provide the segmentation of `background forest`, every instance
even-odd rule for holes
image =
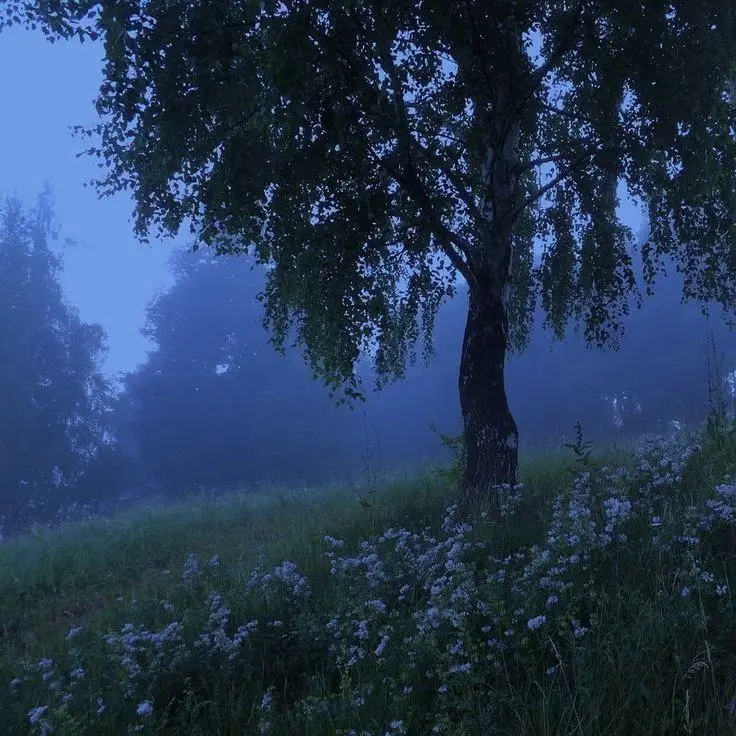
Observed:
[[[313,377],[299,350],[291,346],[281,355],[269,343],[258,296],[263,287],[265,272],[245,256],[215,257],[206,251],[174,250],[169,265],[173,283],[151,299],[143,332],[154,347],[137,369],[112,378],[103,373],[106,337],[100,325],[84,323],[63,295],[59,282],[65,247],[57,237],[49,192],[31,209],[15,198],[3,202],[0,248],[0,319],[5,327],[0,368],[3,415],[0,440],[0,498],[4,530],[69,511],[70,504],[109,509],[125,502],[179,497],[198,490],[211,491],[276,484],[300,486],[363,478],[448,459],[439,434],[457,435],[460,424],[455,375],[468,297],[462,290],[440,310],[435,336],[435,354],[426,366],[420,357],[404,379],[376,392],[369,360],[362,363],[362,377],[368,392],[366,402],[340,406]],[[723,396],[732,391],[728,378],[735,354],[733,335],[722,321],[705,317],[696,304],[680,304],[681,284],[676,274],[669,274],[626,322],[626,335],[618,350],[592,350],[575,334],[563,342],[552,342],[538,313],[529,350],[510,359],[509,393],[526,449],[550,451],[571,437],[574,424],[580,422],[591,440],[608,442],[666,429],[672,421],[691,426],[703,421],[709,409],[708,372],[720,382]]]

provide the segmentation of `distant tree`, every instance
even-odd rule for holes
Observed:
[[[265,273],[245,257],[226,260],[202,251],[176,251],[170,261],[174,284],[151,301],[143,334],[155,345],[145,362],[125,378],[122,399],[127,407],[127,429],[122,436],[135,438],[135,453],[143,476],[170,495],[199,487],[220,488],[273,480],[284,482],[325,479],[320,470],[320,456],[333,451],[339,458],[335,465],[346,464],[340,453],[339,417],[321,386],[314,382],[300,352],[288,350],[281,356],[270,347],[262,327],[263,307],[254,296],[263,288]]]
[[[13,197],[4,201],[0,218],[0,323],[3,329],[0,350],[0,507],[21,512],[30,502],[52,508],[74,495],[76,485],[104,447],[111,444],[105,421],[105,412],[109,404],[110,389],[99,367],[104,354],[104,334],[100,325],[81,322],[75,309],[65,303],[58,279],[62,260],[48,247],[48,238],[55,236],[49,197],[45,193],[34,209],[24,212],[21,202]]]
[[[268,322],[278,345],[295,323],[312,365],[330,386],[356,396],[362,392],[355,367],[366,341],[374,341],[379,375],[400,377],[422,331],[430,344],[434,316],[458,274],[468,283],[470,298],[460,363],[459,390],[467,452],[464,486],[467,499],[517,479],[518,432],[506,399],[504,368],[508,348],[525,346],[535,298],[539,296],[550,327],[561,337],[570,318],[580,322],[588,342],[616,342],[635,284],[626,229],[615,214],[621,183],[647,206],[652,236],[643,248],[644,275],[651,286],[663,255],[671,256],[684,273],[684,296],[736,307],[736,110],[734,103],[736,24],[732,0],[629,2],[618,0],[468,0],[464,2],[273,0],[246,3],[172,0],[19,0],[6,3],[8,14],[40,25],[50,37],[103,37],[106,60],[97,108],[102,118],[91,152],[107,162],[109,174],[96,183],[103,196],[128,188],[135,197],[137,234],[172,233],[189,217],[203,242],[223,252],[250,251],[273,265],[265,293]],[[543,258],[538,268],[531,258],[535,244],[542,244]]]

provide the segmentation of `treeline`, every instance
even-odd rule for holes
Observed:
[[[62,260],[48,247],[55,230],[48,194],[42,195],[33,209],[25,212],[19,199],[7,199],[2,205],[0,220],[0,417],[0,505],[6,515],[12,511],[17,522],[43,516],[70,499],[91,499],[97,492],[96,480],[111,470],[116,449],[111,423],[112,387],[100,369],[105,353],[105,334],[99,325],[82,323],[76,310],[65,302],[58,279]]]
[[[154,347],[145,361],[115,388],[102,369],[106,338],[101,326],[82,322],[76,310],[65,301],[58,279],[63,262],[50,246],[55,230],[48,194],[27,211],[16,198],[4,201],[0,222],[0,409],[0,510],[6,526],[51,517],[69,503],[111,504],[124,497],[175,496],[200,488],[217,490],[264,483],[310,484],[414,465],[443,457],[441,444],[430,423],[450,435],[460,430],[455,374],[467,306],[462,294],[442,307],[435,330],[436,355],[427,368],[420,357],[403,381],[376,393],[368,360],[362,366],[368,400],[352,409],[336,406],[321,383],[314,380],[298,346],[277,354],[262,326],[263,310],[257,297],[264,284],[264,271],[242,256],[214,257],[207,249],[174,251],[170,264],[175,283],[151,301],[143,331]],[[528,449],[558,445],[578,420],[596,440],[662,429],[672,420],[698,422],[707,413],[706,344],[710,331],[717,346],[732,358],[733,336],[719,320],[706,322],[695,305],[679,305],[680,282],[671,274],[642,311],[633,311],[627,322],[627,335],[618,352],[596,352],[574,336],[554,346],[537,320],[529,351],[512,359],[508,376],[510,401]]]

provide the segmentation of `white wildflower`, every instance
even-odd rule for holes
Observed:
[[[48,706],[38,706],[29,711],[27,714],[29,721],[33,726],[45,715],[48,710]]]
[[[150,716],[153,712],[153,708],[152,704],[148,699],[139,703],[136,709],[137,716]]]
[[[260,711],[270,711],[273,705],[273,695],[276,688],[272,685],[263,694],[260,706]]]
[[[381,640],[374,652],[376,657],[380,657],[384,650],[389,639],[388,633],[384,632],[381,636]]]

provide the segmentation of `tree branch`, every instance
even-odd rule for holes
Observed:
[[[513,168],[513,173],[519,175],[536,167],[551,163],[557,163],[564,160],[569,157],[565,154],[558,154],[551,156],[534,159],[527,162],[519,163]]]
[[[429,224],[432,231],[438,239],[444,252],[471,288],[479,286],[469,263],[472,246],[465,239],[449,230],[437,216],[427,193],[413,168],[411,181],[392,166],[371,147],[370,150],[376,160],[408,193],[416,198]],[[469,260],[464,260],[461,253]]]
[[[496,102],[496,92],[490,72],[485,61],[485,57],[481,52],[482,46],[479,39],[477,26],[468,0],[465,0],[464,5],[467,18],[471,26],[472,42],[473,48],[480,64],[482,73],[488,88],[488,93],[494,107]],[[465,83],[463,78],[463,84]]]
[[[574,32],[582,15],[585,3],[585,0],[580,0],[572,12],[572,17],[570,24],[559,45],[551,52],[549,56],[541,66],[536,69],[531,79],[531,85],[525,96],[521,101],[515,112],[519,112],[541,84],[545,76],[550,72],[566,53],[570,51],[575,47],[576,43]]]
[[[385,36],[379,42],[383,41],[379,53],[391,85],[393,102],[397,112],[398,134],[399,146],[406,161],[406,175],[403,176],[394,171],[393,175],[419,202],[432,229],[447,256],[464,277],[470,286],[478,285],[469,263],[472,252],[472,246],[447,228],[441,221],[421,180],[412,159],[412,140],[406,107],[403,97],[403,91],[390,49],[386,45]],[[445,163],[439,156],[434,164],[441,163],[443,171],[458,189],[458,195],[473,211],[478,212],[475,204],[463,185],[450,169],[448,172]],[[415,142],[425,154],[432,155],[427,149]],[[457,247],[465,256],[466,262],[455,249]]]
[[[582,122],[590,124],[590,119],[584,116],[579,115],[563,109],[558,108],[548,103],[541,103],[541,107],[549,111],[578,122]]]
[[[480,211],[466,185],[459,175],[454,172],[440,156],[419,142],[413,139],[413,143],[427,159],[431,163],[445,175],[455,188],[459,198],[463,201],[472,217],[480,223],[483,221]]]
[[[459,144],[463,147],[463,150],[467,150],[469,146],[467,139],[458,138],[446,132],[436,132],[432,131],[428,132],[415,122],[415,126],[414,130],[418,133],[426,137],[430,137],[445,138]],[[407,109],[419,108],[418,105],[408,104]]]
[[[572,163],[562,172],[545,185],[541,187],[535,192],[530,195],[508,215],[511,221],[515,220],[521,213],[525,209],[541,198],[545,194],[567,178],[590,157],[598,151],[587,150],[574,159]]]
[[[384,41],[380,56],[391,85],[392,95],[397,121],[394,127],[406,164],[406,175],[401,173],[370,147],[370,151],[380,165],[411,195],[417,200],[432,231],[437,238],[443,251],[471,288],[480,287],[470,265],[473,249],[471,244],[457,234],[452,232],[445,226],[437,215],[434,206],[419,177],[412,161],[412,140],[407,111],[399,78],[391,53]],[[366,87],[374,88],[365,78],[354,59],[332,42],[337,52],[348,64],[356,74],[356,78],[362,79]],[[352,12],[351,15],[358,31],[362,30],[359,20]],[[463,187],[458,187],[461,198],[469,199],[469,196]],[[476,210],[474,202],[470,199],[471,206]],[[322,38],[329,43],[331,39]],[[449,174],[456,178],[450,170]]]

